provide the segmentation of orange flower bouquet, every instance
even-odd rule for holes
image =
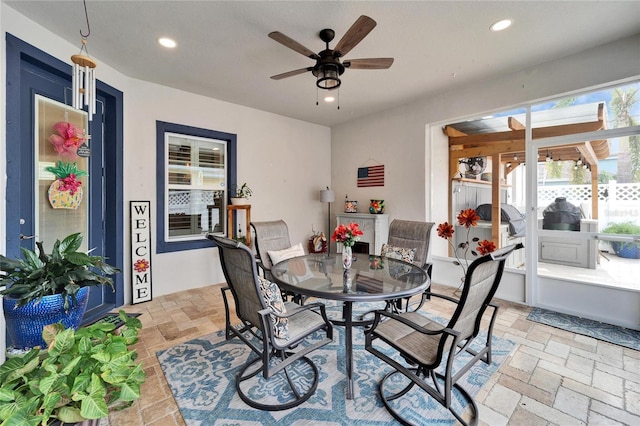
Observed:
[[[457,216],[458,224],[464,226],[467,230],[467,237],[465,242],[461,242],[455,247],[452,238],[455,231],[453,226],[447,222],[439,224],[437,228],[437,233],[439,237],[446,239],[451,247],[456,259],[453,264],[461,266],[463,273],[462,281],[464,282],[464,276],[466,276],[469,264],[467,258],[471,245],[469,240],[471,228],[477,226],[477,222],[480,218],[475,209],[463,209]],[[496,250],[496,246],[492,241],[486,240],[479,241],[479,238],[473,238],[470,242],[477,243],[477,247],[471,250],[472,256],[484,255],[492,252]],[[460,259],[458,250],[462,250],[464,263]]]

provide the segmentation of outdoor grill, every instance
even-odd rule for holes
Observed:
[[[508,223],[508,232],[510,237],[522,237],[525,235],[526,227],[525,216],[514,206],[509,204],[503,203],[501,205],[501,223]],[[477,213],[482,221],[492,221],[492,204],[481,204],[476,209]]]
[[[581,209],[571,203],[567,202],[565,197],[559,197],[543,210],[543,229],[556,230],[564,230],[579,231],[582,214]]]

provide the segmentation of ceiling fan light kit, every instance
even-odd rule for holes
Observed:
[[[393,62],[393,58],[376,58],[358,59],[341,62],[340,58],[344,56],[358,44],[376,25],[376,21],[362,14],[343,36],[333,50],[329,48],[329,43],[335,38],[335,32],[331,29],[320,30],[319,37],[325,44],[325,50],[315,53],[289,37],[277,31],[269,33],[269,37],[287,47],[316,61],[315,66],[303,68],[272,76],[273,80],[278,80],[305,73],[309,71],[316,77],[316,87],[325,90],[337,90],[341,84],[340,76],[344,73],[346,68],[361,69],[388,69]]]

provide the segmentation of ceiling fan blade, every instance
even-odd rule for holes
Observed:
[[[268,34],[269,37],[287,47],[299,53],[312,59],[319,59],[319,56],[314,52],[302,45],[296,41],[281,33],[277,31],[275,31]]]
[[[347,60],[343,61],[343,65],[347,68],[356,69],[388,69],[394,63],[394,58],[368,58],[364,59],[359,59]]]
[[[367,36],[369,32],[378,24],[371,18],[362,14],[355,22],[344,35],[333,50],[341,55],[338,56],[344,56],[356,46],[363,38]]]
[[[303,68],[291,71],[276,75],[270,77],[271,79],[278,80],[286,78],[305,73],[305,72],[312,71],[314,67],[306,67],[308,68]]]

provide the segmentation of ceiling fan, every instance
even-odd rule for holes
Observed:
[[[299,69],[271,76],[271,79],[278,80],[301,74],[310,71],[317,79],[316,84],[318,88],[329,90],[338,88],[341,83],[340,77],[344,72],[346,68],[359,69],[388,69],[392,64],[395,58],[368,58],[364,59],[340,60],[368,35],[377,24],[372,18],[362,15],[355,22],[344,35],[333,50],[329,48],[329,43],[336,37],[333,29],[324,29],[320,31],[319,36],[326,45],[326,49],[317,54],[289,37],[277,31],[269,33],[269,37],[287,47],[316,61],[314,66]]]

